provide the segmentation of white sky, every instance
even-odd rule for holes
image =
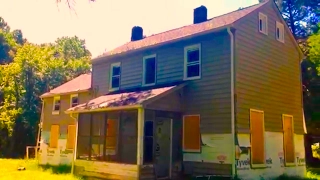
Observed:
[[[86,45],[94,57],[101,54],[106,50],[108,51],[129,41],[131,36],[131,30],[133,26],[141,26],[147,36],[190,24],[193,22],[193,9],[201,5],[205,5],[208,10],[208,19],[231,11],[236,10],[240,7],[246,7],[258,3],[258,0],[97,0],[93,4],[86,0],[76,0],[75,9],[76,14],[68,9],[68,6],[64,2],[57,6],[54,0],[0,0],[0,14],[12,29],[21,29],[25,38],[32,43],[38,43],[53,42],[59,37],[76,35],[80,38],[86,40]]]

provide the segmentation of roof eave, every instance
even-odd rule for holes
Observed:
[[[94,109],[90,109],[74,110],[66,110],[65,113],[68,114],[77,114],[84,113],[101,112],[111,111],[124,110],[130,110],[134,109],[143,108],[143,105],[139,104],[135,105],[122,106],[114,107],[100,108]]]
[[[66,92],[58,93],[51,93],[49,92],[44,94],[39,97],[42,98],[46,98],[58,96],[73,94],[88,92],[89,92],[91,88],[89,88],[87,89],[75,91]]]
[[[172,40],[160,43],[153,45],[148,46],[141,48],[136,49],[127,51],[123,53],[119,53],[111,55],[103,55],[99,57],[94,58],[90,61],[93,63],[99,62],[99,61],[124,55],[131,53],[142,51],[147,49],[154,48],[165,45],[170,44],[184,40],[192,38],[199,36],[208,34],[221,31],[230,27],[233,27],[233,23],[229,24],[227,24],[224,26],[217,28],[216,28],[198,33],[190,35]]]

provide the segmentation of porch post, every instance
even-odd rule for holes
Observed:
[[[143,158],[144,144],[143,146],[144,140],[144,109],[142,108],[138,108],[138,130],[137,147],[137,165],[143,165]]]
[[[76,128],[75,132],[76,130],[75,135],[75,139],[73,151],[72,158],[71,170],[71,174],[74,174],[74,167],[77,154],[77,149],[78,133],[78,129],[79,123],[78,123],[79,121],[78,120],[79,114],[76,114],[76,117],[73,117],[71,113],[70,117],[72,117],[75,121]]]

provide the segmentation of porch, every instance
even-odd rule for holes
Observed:
[[[69,109],[67,113],[78,114],[78,132],[75,159],[75,173],[84,176],[108,179],[155,179],[155,177],[167,179],[176,178],[179,174],[182,164],[182,135],[181,92],[183,85],[170,87],[138,92],[122,94],[108,95],[92,100],[85,104]]]

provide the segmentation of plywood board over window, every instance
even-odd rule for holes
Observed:
[[[186,152],[200,152],[201,150],[201,144],[200,125],[200,115],[185,115],[183,119],[183,151]]]
[[[76,126],[74,125],[68,125],[68,130],[67,135],[68,133],[67,138],[67,149],[74,149],[75,144],[76,130]]]
[[[283,142],[284,152],[285,164],[286,166],[290,166],[295,165],[295,155],[294,142],[294,138],[293,121],[293,117],[294,116],[282,114],[283,126],[283,138],[284,136]]]
[[[50,140],[50,148],[58,148],[58,142],[60,131],[59,125],[51,125]]]
[[[251,142],[251,165],[253,168],[256,167],[265,167],[265,137],[264,118],[264,112],[259,110],[250,109],[250,122]]]

